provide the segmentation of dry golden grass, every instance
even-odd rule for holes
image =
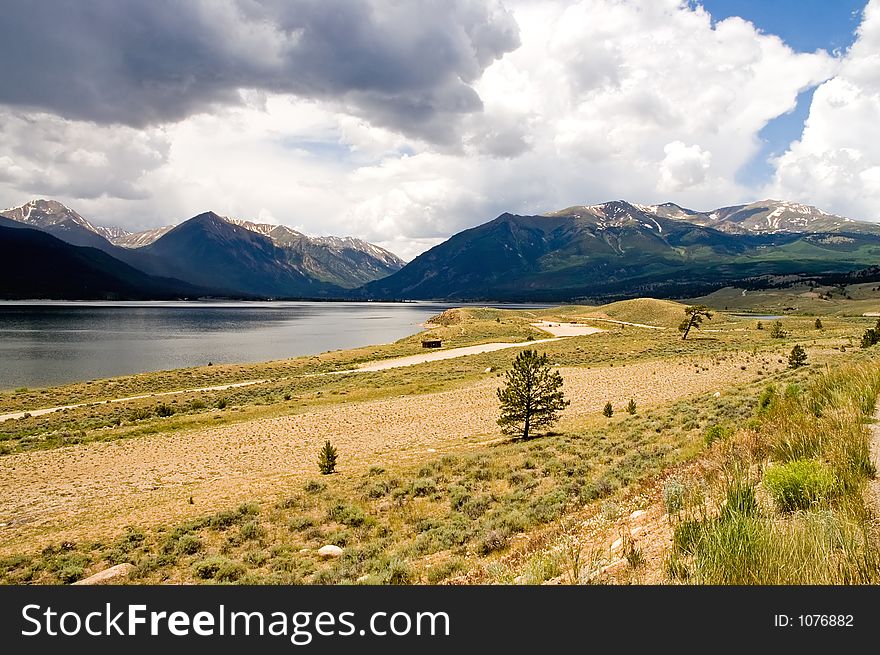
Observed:
[[[449,452],[498,438],[494,392],[499,380],[494,376],[452,391],[357,403],[341,403],[303,413],[203,429],[10,455],[0,458],[0,492],[6,500],[0,520],[0,553],[65,539],[79,540],[111,533],[129,524],[148,525],[177,520],[243,501],[275,497],[315,474],[315,453],[328,438],[340,451],[340,470],[348,473],[377,464],[385,465],[427,457],[432,450]],[[567,396],[572,402],[561,425],[562,429],[598,420],[602,406],[609,400],[621,411],[630,398],[647,408],[699,393],[709,393],[754,378],[754,372],[743,370],[744,358],[732,357],[722,362],[650,362],[612,367],[562,370]]]

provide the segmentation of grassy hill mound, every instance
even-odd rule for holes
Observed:
[[[677,302],[647,298],[620,301],[600,306],[583,317],[591,316],[635,323],[674,328],[679,325],[684,317],[685,305]]]

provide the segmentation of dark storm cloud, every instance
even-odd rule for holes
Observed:
[[[175,121],[216,105],[240,103],[239,89],[256,89],[334,101],[374,123],[443,143],[455,137],[457,118],[482,108],[481,100],[470,85],[492,61],[519,45],[517,24],[502,7],[477,0],[289,0],[224,0],[220,1],[160,0],[121,2],[115,0],[38,0],[5,4],[0,24],[0,104],[47,110],[64,117],[135,126]]]

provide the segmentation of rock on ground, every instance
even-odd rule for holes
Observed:
[[[126,576],[135,568],[133,564],[129,563],[123,563],[111,567],[79,581],[72,583],[75,585],[92,585],[103,584],[117,578]]]
[[[332,558],[340,557],[343,553],[343,549],[338,546],[329,544],[321,547],[317,552],[321,557]]]

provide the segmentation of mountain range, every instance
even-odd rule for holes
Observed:
[[[576,299],[613,299],[644,295],[682,297],[697,295],[723,286],[791,276],[838,276],[873,266],[880,260],[880,226],[830,214],[809,205],[770,200],[700,212],[671,203],[644,205],[618,200],[595,205],[574,206],[541,215],[503,214],[482,225],[460,232],[406,264],[386,250],[354,238],[309,237],[288,227],[228,218],[207,211],[180,224],[137,233],[94,225],[57,201],[39,200],[0,213],[0,254],[10,251],[10,228],[46,233],[40,238],[27,236],[28,256],[51,267],[60,256],[68,268],[55,296],[48,273],[30,290],[26,278],[2,278],[0,297],[70,297],[77,270],[90,281],[86,295],[105,289],[108,297],[189,297],[209,295],[252,298],[492,300],[513,301],[566,301]]]
[[[203,295],[264,298],[329,298],[346,296],[348,290],[399,270],[405,263],[388,251],[358,239],[330,237],[309,237],[285,226],[261,224],[222,217],[212,212],[203,213],[180,224],[134,234],[120,228],[96,226],[71,209],[54,200],[34,200],[24,205],[1,212],[6,227],[28,228],[46,233],[71,246],[95,249],[149,276],[166,279],[172,285],[178,282],[181,296],[191,296],[195,289]],[[9,289],[2,285],[0,295],[21,297],[22,288]],[[90,257],[80,252],[77,259]]]
[[[418,257],[396,273],[363,286],[363,297],[465,300],[495,300],[564,301],[581,298],[613,299],[645,295],[676,297],[688,297],[742,281],[769,276],[835,274],[864,268],[880,262],[880,225],[850,220],[798,203],[770,200],[700,212],[669,203],[658,205],[638,205],[621,200],[586,206],[574,206],[547,214],[523,216],[506,213],[486,223],[457,234]]]

